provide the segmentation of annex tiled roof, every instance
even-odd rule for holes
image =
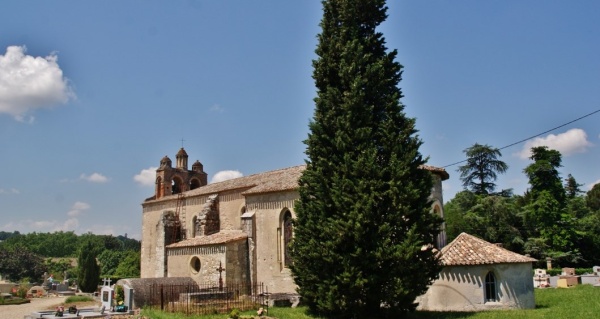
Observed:
[[[223,244],[240,240],[245,239],[248,237],[246,233],[240,230],[233,230],[231,231],[221,231],[217,233],[211,235],[192,238],[168,245],[167,248],[176,248],[191,247],[209,245],[214,245]]]
[[[463,232],[450,243],[441,250],[441,263],[445,266],[472,265],[494,264],[503,263],[528,263],[537,261],[538,260],[515,253],[479,238]]]

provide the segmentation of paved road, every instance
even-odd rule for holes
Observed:
[[[64,303],[66,297],[45,297],[41,298],[33,298],[30,303],[23,304],[19,305],[8,305],[0,306],[0,319],[23,319],[25,315],[28,315],[35,311],[46,310],[50,310],[54,309],[59,305]]]

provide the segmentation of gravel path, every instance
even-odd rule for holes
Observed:
[[[57,306],[64,303],[67,297],[48,297],[46,298],[33,298],[30,303],[27,303],[19,305],[8,305],[0,306],[0,319],[23,319],[25,315],[28,315],[35,311],[46,310],[52,310]]]

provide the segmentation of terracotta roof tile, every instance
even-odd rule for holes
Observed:
[[[212,194],[232,190],[243,190],[242,195],[266,193],[282,191],[294,190],[298,188],[298,181],[306,167],[305,165],[300,165],[292,167],[256,174],[210,184],[185,192],[185,196],[192,196]],[[423,165],[422,168],[426,169],[435,174],[441,175],[443,181],[448,178],[448,174],[444,169],[431,166]],[[170,195],[160,198],[159,200],[169,200],[177,197],[179,195]],[[156,199],[150,197],[145,201],[151,201]]]
[[[242,177],[221,182],[209,184],[205,186],[186,192],[186,196],[190,196],[212,194],[224,191],[238,189],[245,189],[243,194],[251,194],[273,192],[289,190],[295,190],[298,186],[298,180],[306,167],[303,165],[271,171]]]
[[[463,232],[450,243],[441,250],[441,262],[443,266],[462,265],[475,265],[505,263],[528,263],[538,261],[535,259],[518,254],[476,237]]]
[[[427,165],[421,165],[420,168],[423,168],[430,171],[432,173],[440,176],[441,177],[442,181],[445,180],[449,179],[449,173],[443,168]]]
[[[206,236],[202,236],[184,240],[179,242],[168,245],[167,248],[177,248],[197,246],[208,245],[214,245],[223,244],[240,240],[245,239],[248,237],[246,233],[237,229],[232,231],[221,231],[217,233],[210,235]]]

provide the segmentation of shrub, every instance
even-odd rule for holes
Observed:
[[[20,298],[25,298],[27,297],[27,293],[29,289],[29,286],[24,284],[21,284],[18,288],[15,295],[16,296]]]
[[[65,301],[65,303],[69,303],[84,302],[94,301],[95,300],[91,297],[87,296],[69,296]]]
[[[122,286],[120,285],[115,285],[115,300],[118,302],[116,303],[124,301],[124,290]]]
[[[578,275],[591,274],[593,273],[593,269],[591,268],[576,268],[575,270],[575,274]],[[551,276],[558,276],[562,274],[562,269],[556,268],[552,268],[554,269],[546,270],[546,273]]]
[[[229,317],[232,319],[239,319],[239,311],[238,309],[234,309],[230,312]]]

